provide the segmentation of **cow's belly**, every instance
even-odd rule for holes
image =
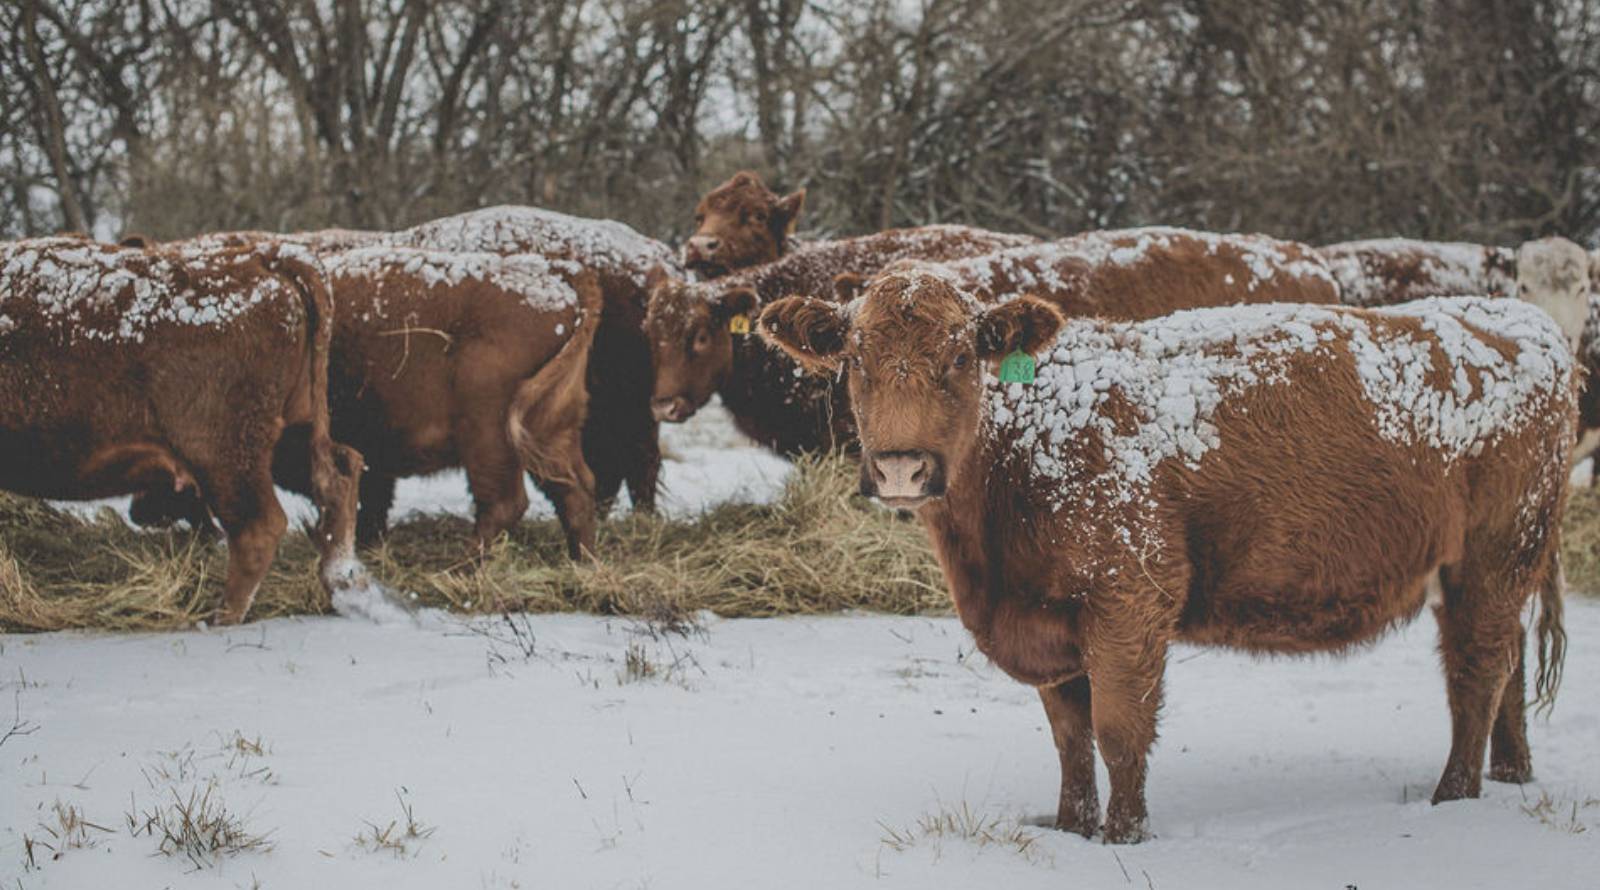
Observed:
[[[1372,640],[1393,626],[1411,619],[1424,607],[1433,566],[1422,572],[1389,574],[1363,582],[1329,585],[1325,580],[1306,577],[1282,580],[1269,586],[1257,581],[1223,582],[1210,589],[1192,590],[1180,627],[1180,636],[1190,642],[1264,652],[1287,653],[1337,650]]]

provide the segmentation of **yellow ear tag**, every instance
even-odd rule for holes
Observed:
[[[739,314],[731,317],[729,323],[729,331],[735,334],[748,334],[750,331],[750,320],[747,314]]]

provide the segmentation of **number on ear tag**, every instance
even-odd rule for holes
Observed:
[[[750,320],[748,315],[740,313],[731,317],[729,323],[729,331],[735,334],[748,334],[750,331]]]
[[[1036,362],[1032,356],[1019,350],[1008,355],[1002,360],[999,370],[999,380],[1003,383],[1015,383],[1032,384],[1035,379]]]

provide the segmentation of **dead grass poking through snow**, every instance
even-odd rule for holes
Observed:
[[[126,813],[128,831],[134,837],[146,836],[156,839],[158,853],[169,856],[183,855],[198,869],[212,867],[223,857],[249,852],[265,852],[272,849],[273,843],[267,834],[257,834],[246,826],[244,818],[228,809],[215,784],[208,782],[200,788],[190,788],[186,796],[174,788],[170,790],[172,801],[138,813]]]
[[[950,601],[919,523],[892,514],[855,496],[855,467],[847,457],[831,457],[798,463],[781,497],[771,505],[723,504],[688,522],[630,515],[601,524],[597,562],[575,563],[565,558],[562,534],[554,520],[523,523],[478,563],[467,559],[470,521],[452,516],[416,517],[398,524],[384,544],[362,555],[380,581],[429,605],[465,612],[578,611],[637,616],[667,625],[703,609],[727,616],[759,617],[856,609],[902,614],[948,611]],[[220,597],[226,548],[199,541],[187,531],[148,532],[130,528],[108,511],[86,522],[39,501],[0,495],[0,630],[44,630],[89,627],[126,631],[189,627],[206,616]],[[328,611],[329,604],[316,579],[314,551],[303,532],[289,534],[251,612],[252,619]]]
[[[941,855],[944,841],[957,841],[973,845],[979,849],[991,847],[1009,850],[1032,864],[1049,858],[1047,853],[1037,843],[1041,835],[1014,817],[976,812],[964,801],[953,806],[941,802],[935,811],[922,815],[913,825],[898,829],[879,822],[884,834],[880,841],[881,847],[900,852],[920,847],[931,847],[936,858]]]
[[[402,819],[392,819],[383,826],[368,821],[365,828],[352,841],[356,847],[371,852],[388,851],[398,858],[414,857],[419,851],[420,844],[435,833],[436,828],[425,824],[416,819],[412,805],[405,798],[403,789],[397,789],[395,793],[401,810]]]
[[[41,835],[36,837],[26,833],[22,834],[24,871],[38,870],[42,859],[59,860],[71,850],[94,848],[102,835],[112,834],[113,830],[88,820],[75,805],[63,804],[59,799],[54,802],[50,816],[37,824]]]

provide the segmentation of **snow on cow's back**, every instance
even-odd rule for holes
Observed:
[[[251,266],[259,257],[256,251],[229,246],[179,244],[156,250],[122,248],[71,236],[43,238],[0,244],[0,280],[7,285],[0,297],[0,334],[20,328],[28,316],[54,329],[65,341],[142,342],[151,328],[160,325],[225,328],[257,306],[284,298],[295,314],[284,321],[292,330],[297,325],[300,301],[292,286],[276,275],[262,275]]]
[[[999,275],[1010,285],[1003,293],[990,293],[991,298],[1008,299],[1033,289],[1060,293],[1084,285],[1095,270],[1111,266],[1133,268],[1152,261],[1156,252],[1197,246],[1211,256],[1236,255],[1250,276],[1237,284],[1248,293],[1283,278],[1321,280],[1336,288],[1337,283],[1324,260],[1302,245],[1253,234],[1221,234],[1170,227],[1147,227],[1089,232],[1057,240],[1016,245],[990,253],[939,263],[953,280],[991,292]]]
[[[658,265],[670,270],[679,270],[678,259],[667,246],[618,221],[584,218],[527,206],[503,205],[456,214],[396,232],[388,240],[395,244],[449,250],[483,251],[505,254],[532,253],[573,259],[597,271],[626,275],[642,287],[650,270]]]
[[[1214,416],[1226,401],[1254,387],[1289,383],[1290,360],[1296,356],[1350,354],[1366,398],[1373,406],[1377,434],[1398,445],[1434,448],[1447,464],[1519,429],[1571,389],[1572,360],[1559,329],[1541,310],[1517,301],[1476,298],[1431,299],[1381,310],[1275,304],[1192,310],[1141,323],[1121,324],[1087,320],[1068,321],[1054,345],[1041,355],[1034,385],[988,383],[989,428],[1026,467],[1053,510],[1074,503],[1108,506],[1146,503],[1157,466],[1175,459],[1193,467],[1224,442]]]
[[[582,272],[581,267],[574,261],[548,258],[535,254],[504,255],[480,251],[372,245],[324,254],[322,262],[332,279],[353,278],[380,281],[389,276],[406,276],[418,279],[431,289],[456,288],[473,281],[480,281],[520,296],[525,304],[536,310],[558,310],[576,307],[579,298],[570,278]]]
[[[1382,238],[1339,243],[1317,249],[1333,272],[1344,304],[1360,306],[1394,304],[1408,300],[1453,294],[1510,295],[1516,293],[1515,252],[1506,248],[1462,242],[1435,242],[1401,238]]]

